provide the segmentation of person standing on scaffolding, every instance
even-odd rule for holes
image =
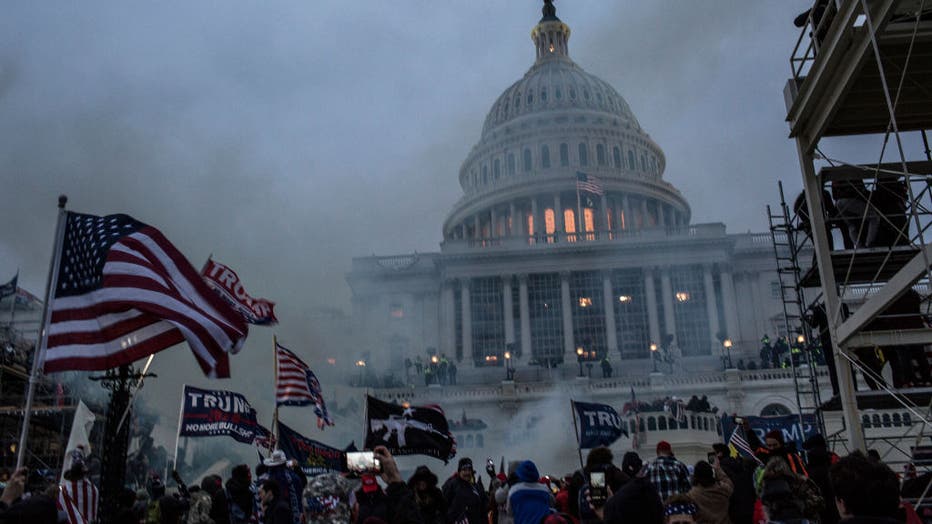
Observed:
[[[877,236],[879,221],[877,214],[868,204],[869,193],[861,179],[853,180],[835,180],[831,181],[832,196],[834,197],[839,216],[843,220],[846,227],[843,231],[845,249],[872,247]]]

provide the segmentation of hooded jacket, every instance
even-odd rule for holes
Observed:
[[[509,512],[514,516],[514,524],[538,524],[551,512],[554,505],[554,498],[549,489],[543,484],[539,482],[539,472],[532,461],[524,461],[516,468],[515,473],[519,481],[510,488],[508,495],[508,504]]]

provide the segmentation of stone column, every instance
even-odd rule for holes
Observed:
[[[764,305],[764,301],[757,280],[757,275],[750,272],[738,275],[740,281],[744,281],[746,289],[750,292],[751,298],[755,306],[752,312],[752,324],[754,327],[752,331],[755,337],[759,337],[761,333],[766,333],[769,329],[767,322],[767,316],[763,309]],[[732,336],[736,339],[742,338],[740,333]],[[736,290],[740,289],[739,282],[735,282]]]
[[[650,341],[659,345],[661,341],[659,324],[658,311],[654,281],[654,270],[651,268],[644,268],[645,286],[646,303],[648,314]]]
[[[716,297],[711,265],[703,265],[704,279],[704,286],[706,297],[706,305],[712,348],[712,355],[716,355],[719,348],[719,342],[717,335],[720,330]]]
[[[454,289],[455,281],[451,280],[445,280],[442,286],[442,311],[441,323],[442,329],[441,333],[440,352],[449,355],[455,355],[455,293]]]
[[[630,229],[632,222],[631,222],[634,218],[631,214],[631,208],[627,193],[622,196],[622,211],[625,217],[625,224],[623,229]]]
[[[658,226],[663,227],[667,226],[666,219],[664,209],[664,204],[658,201],[657,206],[657,213],[658,217],[657,220]]]
[[[640,204],[642,219],[642,227],[645,228],[649,227],[649,214],[647,202],[647,198],[641,198]]]
[[[508,236],[516,236],[520,233],[522,225],[520,220],[517,216],[517,211],[515,202],[511,201],[509,205],[509,214],[510,226],[507,231]]]
[[[564,221],[563,209],[561,203],[561,198],[559,192],[553,196],[554,202],[554,217],[555,225],[554,240],[559,241],[566,238],[565,232],[566,232]]]
[[[489,238],[497,238],[497,221],[498,217],[494,206],[491,207],[489,212],[490,216],[490,229]]]
[[[464,278],[461,282],[462,336],[463,356],[466,360],[468,365],[475,366],[472,344],[471,317],[470,282],[470,278]]]
[[[615,231],[615,237],[617,238],[619,234],[623,229],[622,224],[622,220],[620,211],[621,207],[619,204],[619,199],[615,198],[613,201],[613,212],[614,222],[612,227]]]
[[[504,324],[505,344],[514,343],[515,338],[513,312],[512,283],[512,275],[502,275],[503,291]]]
[[[474,222],[475,234],[473,238],[478,239],[482,238],[481,222],[480,215],[477,213],[474,217]]]
[[[725,314],[726,334],[730,337],[738,337],[740,334],[736,304],[736,299],[733,274],[729,265],[720,265],[719,267],[723,299],[723,309]]]
[[[603,297],[605,321],[607,352],[608,356],[614,357],[618,357],[618,347],[614,309],[615,297],[613,291],[611,276],[611,270],[606,270],[602,272],[603,286]]]
[[[533,223],[533,236],[539,239],[540,235],[541,225],[539,219],[539,208],[536,197],[530,197],[531,207],[531,215]],[[528,235],[532,234],[529,230]],[[535,243],[536,241],[531,241],[531,243]]]
[[[519,285],[519,297],[520,319],[522,354],[525,358],[530,358],[532,351],[528,292],[528,275],[523,274],[518,275]]]
[[[611,228],[610,225],[611,221],[609,215],[608,201],[607,196],[603,193],[601,196],[601,210],[599,224],[595,226],[598,231],[600,229],[604,232],[598,237],[602,239],[608,239],[608,233]]]
[[[676,336],[675,318],[673,304],[673,293],[671,284],[670,273],[671,269],[668,265],[661,270],[661,284],[662,300],[666,332],[662,335],[671,335]]]
[[[570,293],[569,272],[560,272],[561,282],[561,299],[562,321],[564,340],[564,362],[568,364],[576,362],[576,356],[573,332],[572,311],[572,306]]]

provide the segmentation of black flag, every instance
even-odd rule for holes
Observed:
[[[431,456],[447,462],[456,455],[455,440],[449,430],[443,409],[436,405],[422,406],[402,406],[381,401],[371,396],[367,396],[367,431],[364,449],[372,449],[376,446],[383,445],[394,455],[408,455],[419,454]]]

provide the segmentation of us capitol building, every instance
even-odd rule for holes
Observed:
[[[458,177],[463,193],[443,222],[440,252],[354,258],[347,279],[352,291],[354,347],[361,348],[356,365],[402,377],[408,386],[370,389],[371,394],[396,402],[439,403],[454,422],[460,454],[473,457],[508,455],[507,450],[554,423],[562,436],[537,445],[553,447],[555,473],[576,461],[568,399],[611,403],[620,412],[634,391],[639,400],[708,395],[711,404],[730,413],[753,415],[797,412],[792,372],[784,369],[748,370],[737,364],[759,363],[760,338],[785,334],[780,288],[770,233],[727,234],[724,223],[691,224],[691,208],[685,196],[664,179],[665,154],[644,129],[623,97],[609,84],[575,64],[569,53],[570,30],[547,0],[539,23],[530,31],[536,58],[529,70],[498,97],[486,117],[479,140],[462,163]],[[672,430],[664,416],[644,421],[643,454],[651,457],[656,440],[670,440],[679,456],[705,458],[705,446],[721,440],[714,414],[696,415],[690,428]],[[442,356],[456,365],[456,384],[427,384],[411,363]],[[602,378],[602,358],[607,358],[613,369],[611,378]],[[633,443],[623,438],[613,446],[618,456]],[[581,176],[589,190],[577,190]]]

